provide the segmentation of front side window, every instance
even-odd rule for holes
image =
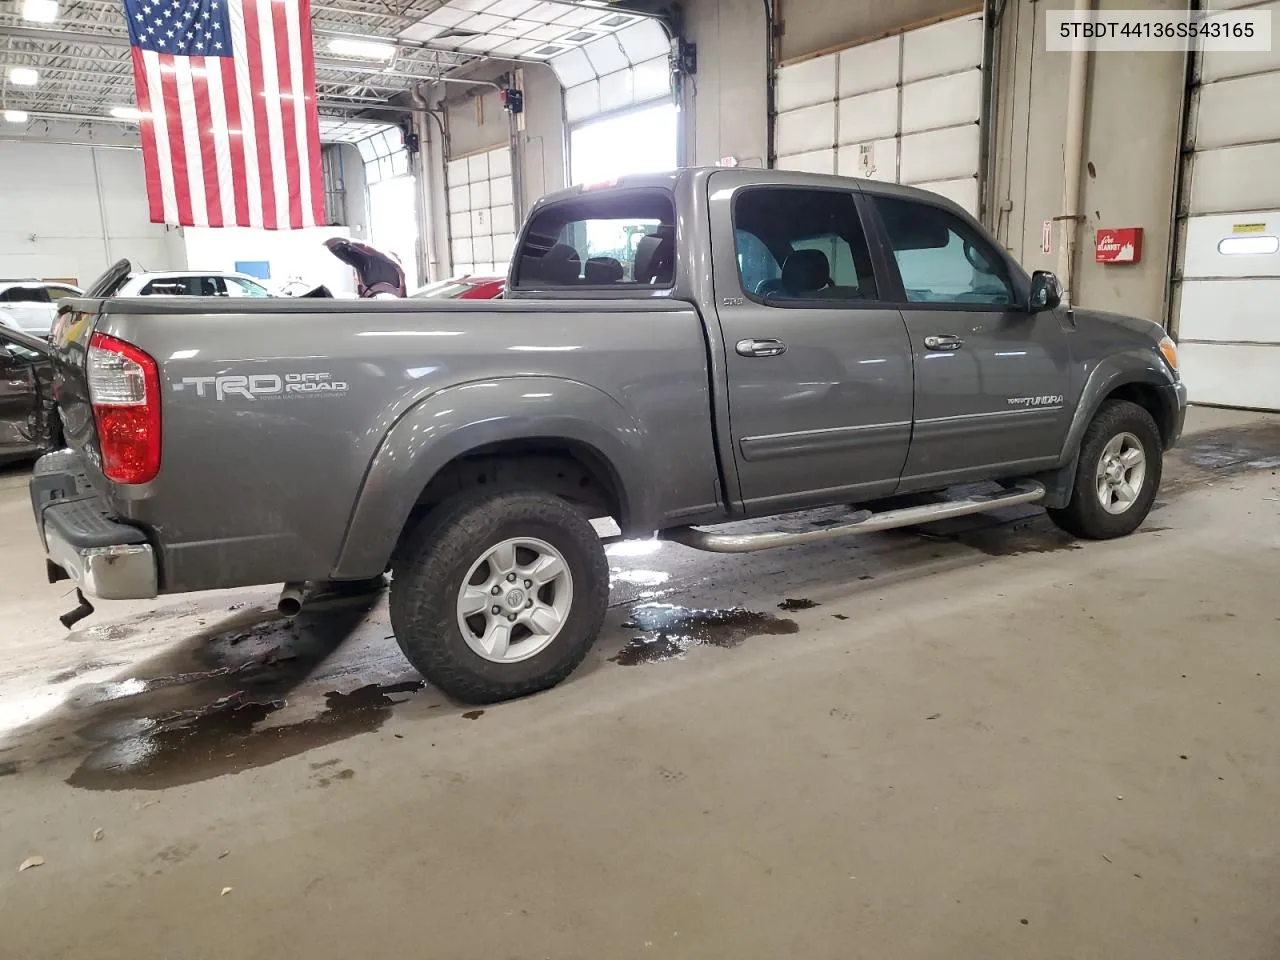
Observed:
[[[231,297],[242,297],[263,298],[271,296],[264,287],[250,281],[235,277],[221,278],[225,284],[227,295]]]
[[[907,302],[995,305],[1012,305],[1015,300],[1004,263],[988,242],[960,218],[942,209],[928,204],[888,197],[875,197],[874,202],[879,213],[901,275]]]
[[[32,363],[40,360],[44,357],[37,351],[6,337],[0,337],[0,347],[9,353],[14,358],[25,363]]]
[[[629,191],[610,194],[587,195],[544,208],[533,217],[517,256],[518,269],[514,286],[518,289],[536,289],[550,287],[629,287],[668,288],[674,283],[675,259],[675,212],[671,195],[663,191]]]
[[[771,305],[785,306],[787,301],[876,301],[877,288],[869,250],[852,194],[842,191],[763,187],[743,190],[735,200],[734,219],[737,259],[744,292]]]

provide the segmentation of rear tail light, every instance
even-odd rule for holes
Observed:
[[[104,474],[115,483],[140,484],[152,480],[159,471],[161,444],[160,395],[158,367],[151,357],[133,345],[102,333],[94,333],[90,341],[87,366],[89,394],[96,421]]]

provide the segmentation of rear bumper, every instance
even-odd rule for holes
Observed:
[[[77,457],[72,451],[60,451],[43,456],[37,463],[29,485],[36,525],[45,546],[50,583],[71,579],[85,594],[101,599],[147,599],[159,595],[159,579],[155,553],[143,530],[112,518],[109,507],[89,483]]]

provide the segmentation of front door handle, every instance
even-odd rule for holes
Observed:
[[[924,341],[925,347],[930,350],[947,351],[952,351],[960,349],[963,345],[964,341],[960,337],[952,335],[937,335],[933,336],[925,336]]]
[[[743,339],[736,344],[736,352],[742,357],[774,357],[785,353],[787,348],[785,343],[776,339]]]

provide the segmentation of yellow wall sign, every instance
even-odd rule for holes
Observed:
[[[1232,232],[1236,234],[1249,233],[1261,233],[1265,231],[1266,227],[1266,223],[1238,223],[1233,225]]]

